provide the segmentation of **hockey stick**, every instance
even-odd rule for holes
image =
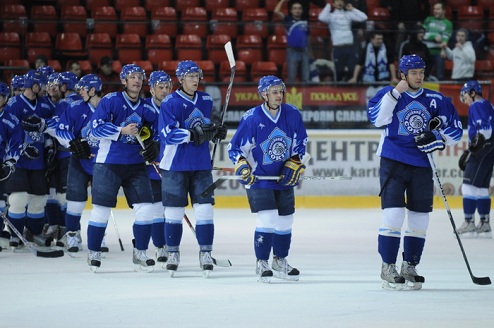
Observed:
[[[231,74],[230,79],[225,98],[225,102],[223,108],[220,119],[223,125],[225,118],[225,114],[227,109],[232,88],[234,80],[236,68],[236,64],[231,43],[229,40],[224,46],[230,66],[231,70]],[[211,157],[211,162],[213,166],[217,147],[219,140],[214,143],[213,151]]]
[[[63,257],[64,255],[64,251],[62,250],[50,250],[42,251],[44,250],[39,250],[28,241],[10,221],[2,212],[0,212],[0,216],[8,227],[15,233],[15,234],[33,254],[38,257],[50,258],[54,258]]]
[[[124,251],[124,247],[120,236],[119,232],[114,215],[112,209],[111,212],[110,212],[113,223],[118,240],[120,245],[121,251]]]
[[[212,257],[213,263],[214,265],[222,267],[231,267],[232,265],[230,261],[231,260],[219,260]],[[193,232],[194,236],[196,236],[196,232],[192,224],[186,214],[184,214],[184,218],[191,231]]]
[[[457,229],[451,212],[448,204],[446,196],[444,192],[443,187],[440,181],[438,172],[437,171],[436,166],[432,157],[432,154],[428,153],[427,155],[431,167],[434,172],[434,179],[439,189],[453,229],[455,235],[461,250],[463,257],[471,278],[474,284],[481,285],[490,285],[491,281],[489,277],[475,277],[472,272],[463,246],[460,238],[457,232]]]

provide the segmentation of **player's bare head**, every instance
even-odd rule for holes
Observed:
[[[176,74],[177,78],[180,85],[181,90],[190,96],[192,96],[199,86],[199,82],[203,79],[203,72],[199,67],[196,62],[189,60],[181,61],[177,64]]]

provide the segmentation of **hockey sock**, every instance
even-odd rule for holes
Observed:
[[[179,251],[179,248],[182,236],[183,230],[183,225],[180,223],[174,223],[166,222],[165,220],[165,240],[168,247],[168,251],[175,252]]]
[[[280,234],[276,233],[274,234],[273,243],[273,254],[278,257],[283,258],[287,257],[289,252],[291,241],[292,234],[291,233],[287,234]]]
[[[400,245],[400,237],[395,237],[379,235],[378,238],[378,251],[381,256],[383,262],[390,264],[396,263],[396,261]]]
[[[463,202],[463,209],[465,217],[465,220],[469,221],[472,220],[474,214],[476,210],[478,201],[474,198],[469,198],[465,196],[464,195]]]
[[[25,214],[16,214],[8,212],[7,216],[10,221],[15,227],[18,231],[22,233],[26,224],[26,221]],[[12,232],[12,236],[15,236],[14,232],[13,234]]]
[[[60,226],[65,226],[65,222],[66,206],[62,206],[59,204],[57,208],[57,213],[58,211],[57,218],[57,222],[56,224]]]
[[[26,224],[26,228],[34,235],[38,235],[42,233],[43,231],[44,224],[46,220],[44,213],[36,214],[27,213]]]
[[[81,230],[80,219],[81,219],[81,215],[77,215],[68,213],[66,213],[65,218],[65,225],[67,229],[67,231],[77,231]]]
[[[254,246],[256,258],[260,260],[269,260],[270,255],[272,246],[273,245],[274,233],[268,232],[261,232],[256,230],[254,234]]]
[[[58,208],[59,204],[56,200],[52,199],[48,199],[45,208],[45,213],[48,225],[58,225],[58,217],[59,213]]]
[[[198,224],[200,223],[196,224],[196,237],[201,251],[211,251],[214,237],[214,224]]]
[[[477,207],[479,215],[481,219],[485,220],[486,216],[488,218],[489,216],[491,204],[491,200],[489,196],[488,198],[479,198],[477,202]]]
[[[404,239],[404,261],[411,263],[416,264],[420,263],[420,261],[424,246],[425,242],[425,239],[423,238],[414,237],[410,236],[405,236]]]
[[[165,245],[164,224],[165,226],[164,219],[165,218],[157,218],[153,219],[151,236],[152,236],[153,245],[159,248],[164,246]]]
[[[88,237],[88,249],[94,251],[101,251],[101,244],[105,233],[106,227],[106,226],[100,227],[102,226],[96,226],[89,224],[88,227],[87,231]]]
[[[146,250],[148,249],[148,245],[151,237],[152,229],[152,224],[138,224],[134,223],[133,226],[133,231],[135,242],[135,247],[139,250]]]

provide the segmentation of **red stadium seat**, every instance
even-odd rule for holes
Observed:
[[[162,7],[168,7],[172,5],[171,0],[145,0],[144,3],[144,9],[145,7],[146,11],[151,12],[157,8]]]
[[[51,60],[49,59],[47,63],[48,65],[49,66],[53,68],[56,72],[60,72],[62,71],[62,67],[59,61],[57,60]]]
[[[32,22],[32,31],[37,32],[47,32],[51,35],[55,35],[58,31],[57,25],[58,15],[54,6],[52,5],[36,5],[31,7],[30,19]]]
[[[15,75],[21,75],[25,74],[28,70],[30,70],[29,62],[25,59],[11,59],[6,62],[6,66],[10,67],[8,69],[4,69],[3,74],[7,82],[11,80],[11,78]]]
[[[86,4],[85,7],[89,14],[93,12],[95,8],[100,7],[111,6],[111,1],[109,0],[86,0]]]
[[[79,60],[80,67],[83,75],[87,75],[88,74],[93,73],[93,67],[92,63],[88,60]]]
[[[178,31],[177,14],[175,8],[171,7],[159,7],[151,12],[151,18],[152,30],[154,34],[167,34],[172,38],[176,36]]]
[[[99,65],[100,61],[102,57],[108,57],[113,58],[113,50],[114,50],[111,38],[108,33],[94,33],[87,36],[86,41],[86,46],[88,53],[88,58],[91,63],[95,66]]]
[[[15,32],[0,32],[0,65],[5,63],[11,59],[22,59],[21,53],[22,55],[21,48],[21,43],[19,34]]]
[[[178,65],[179,61],[173,60],[169,60],[171,61],[163,61],[160,65],[159,69],[164,71],[170,75],[170,76],[174,76],[175,74],[176,69]]]
[[[65,6],[61,8],[61,12],[60,16],[62,23],[64,32],[73,32],[77,33],[83,37],[87,36],[87,15],[85,7],[81,6]]]
[[[114,0],[114,6],[116,10],[116,11],[120,12],[121,11],[126,7],[135,7],[140,6],[140,0]]]
[[[213,34],[225,34],[229,35],[233,38],[236,38],[238,34],[238,23],[239,25],[237,11],[235,8],[218,8],[213,11],[212,16],[210,23]]]
[[[483,8],[479,6],[461,6],[458,10],[458,16],[457,23],[458,27],[464,28],[470,31],[482,32],[484,29],[483,24],[484,26],[483,15]]]
[[[320,13],[322,10],[322,8],[313,8],[309,9],[309,34],[312,36],[320,36],[328,38],[329,36],[329,29],[328,24],[319,21],[318,17]]]
[[[207,55],[208,59],[213,61],[214,63],[218,64],[225,60],[227,60],[227,56],[225,51],[224,46],[227,42],[231,40],[230,36],[225,34],[213,34],[208,36],[206,42],[206,47]]]
[[[182,11],[181,19],[183,23],[182,24],[182,34],[194,34],[198,35],[202,38],[204,38],[208,35],[209,29],[209,23],[207,13],[205,8],[201,7],[189,7]]]
[[[247,68],[245,62],[244,62],[240,60],[236,60],[236,70],[234,80],[236,82],[244,82],[248,81],[247,72]],[[231,73],[231,68],[228,60],[220,62],[220,71],[219,73],[221,82],[228,82],[230,81]]]
[[[202,1],[198,0],[178,0],[180,1],[175,1],[175,10],[176,8],[177,12],[181,12],[191,7],[198,7],[202,4],[199,3]]]
[[[272,13],[274,10],[276,6],[280,1],[278,0],[265,0],[265,9],[270,13]],[[281,9],[283,11],[288,12],[288,2],[285,1],[282,6]]]
[[[122,34],[132,33],[136,33],[142,36],[147,35],[148,31],[147,16],[145,8],[137,6],[138,7],[124,7],[121,12],[120,19],[122,26]]]
[[[240,35],[237,39],[237,55],[238,59],[244,61],[246,65],[250,65],[257,61],[263,61],[263,50],[261,37],[258,35]]]
[[[475,78],[479,80],[489,80],[494,78],[494,70],[493,63],[488,59],[484,60],[477,60],[475,63]]]
[[[142,69],[146,71],[147,75],[148,74],[154,70],[153,64],[150,61],[146,60],[134,60],[136,61],[132,61],[132,63],[137,65],[142,68]]]
[[[77,58],[80,59],[87,56],[86,52],[83,48],[82,41],[80,35],[77,33],[63,32],[65,33],[59,33],[56,38],[55,45],[56,56],[63,56],[68,57],[73,59]]]
[[[176,56],[177,60],[202,60],[203,57],[202,42],[201,38],[197,35],[191,34],[181,34],[176,37],[175,44]]]
[[[117,52],[117,57],[120,62],[125,65],[131,63],[136,60],[142,60],[142,44],[139,35],[135,33],[131,33],[127,34],[118,34],[116,38],[115,45]]]
[[[2,32],[15,32],[24,35],[28,28],[27,12],[24,5],[20,4],[3,4],[0,8],[0,20],[2,23]]]
[[[257,83],[261,77],[268,75],[273,75],[277,76],[278,74],[278,68],[275,62],[269,61],[261,61],[257,62],[253,62],[250,72],[251,81]]]
[[[375,8],[370,9],[372,10],[368,10],[367,17],[368,15],[368,21],[370,21],[374,22],[374,27],[377,29],[386,30],[390,28],[391,26],[390,14],[388,8],[377,7]]]
[[[242,16],[243,30],[243,34],[251,34],[249,35],[255,34],[260,36],[264,38],[268,36],[268,23],[267,25],[268,18],[268,14],[265,8],[249,8],[244,10]]]
[[[196,62],[200,69],[202,70],[203,74],[203,81],[208,83],[212,82],[216,82],[216,77],[215,66],[212,60],[197,60]]]
[[[145,44],[145,52],[146,50],[148,60],[157,68],[163,60],[173,60],[173,49],[172,44],[170,38],[167,34],[151,34],[146,37]]]
[[[30,32],[26,34],[25,45],[27,54],[27,58],[29,62],[34,62],[36,58],[40,55],[44,55],[49,59],[53,57],[53,45],[50,36],[48,32]]]
[[[244,11],[245,9],[252,8],[257,8],[261,7],[260,5],[260,1],[258,0],[234,0],[235,4],[235,8],[239,11]]]
[[[286,57],[287,39],[286,35],[273,35],[268,38],[267,45],[268,61],[275,62],[281,69],[282,63],[286,61]]]
[[[212,12],[214,10],[218,8],[225,8],[229,7],[230,1],[231,0],[205,0],[204,3],[205,3],[204,6],[208,12]]]
[[[118,30],[118,21],[116,12],[114,7],[110,6],[106,6],[102,7],[96,7],[92,12],[92,17],[94,21],[93,33],[108,33],[112,37],[116,37]]]
[[[56,0],[57,5],[58,7],[67,6],[78,6],[82,3],[81,2],[80,0]]]

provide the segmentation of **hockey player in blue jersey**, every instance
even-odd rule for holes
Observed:
[[[67,109],[60,116],[56,133],[58,140],[63,147],[70,149],[72,155],[69,160],[67,178],[67,190],[66,194],[67,204],[67,209],[65,215],[65,225],[67,230],[66,239],[66,247],[68,254],[73,255],[82,249],[81,227],[80,220],[88,198],[88,187],[92,181],[94,160],[98,147],[98,141],[90,133],[92,115],[101,100],[102,81],[96,74],[89,74],[82,77],[77,84],[77,88],[82,99],[73,101]],[[103,244],[102,249],[107,246]]]
[[[433,173],[426,155],[435,151],[444,149],[446,145],[451,146],[460,141],[463,131],[456,111],[450,100],[440,93],[432,90],[422,88],[425,66],[424,60],[416,55],[405,55],[399,61],[399,71],[401,80],[395,87],[389,86],[382,88],[368,103],[368,118],[373,125],[384,128],[377,154],[380,158],[381,205],[383,210],[381,226],[378,237],[378,250],[382,260],[381,280],[383,288],[399,290],[404,289],[420,289],[425,279],[417,273],[416,268],[420,261],[424,246],[429,219],[433,204]],[[396,263],[401,241],[401,231],[406,215],[409,221],[404,233],[403,244],[403,260],[400,273],[397,272]]]
[[[111,93],[103,97],[92,116],[90,133],[100,142],[93,169],[92,198],[93,208],[90,215],[88,226],[88,264],[93,272],[101,266],[101,244],[106,228],[111,209],[116,206],[119,188],[122,187],[128,204],[133,208],[135,215],[133,230],[135,242],[135,247],[133,251],[133,262],[137,269],[152,271],[156,262],[145,254],[150,240],[152,224],[152,209],[153,195],[145,162],[153,162],[159,153],[158,143],[150,139],[145,140],[145,149],[142,149],[136,137],[142,128],[152,126],[157,118],[157,113],[140,95],[146,75],[144,69],[134,64],[129,64],[122,67],[120,77],[125,91]]]
[[[13,96],[21,95],[24,89],[24,75],[14,75],[11,80],[11,95]]]
[[[153,192],[153,213],[152,236],[153,243],[156,248],[155,257],[157,262],[165,268],[168,256],[164,232],[164,227],[165,223],[164,218],[164,208],[162,203],[161,188],[161,178],[157,169],[157,163],[147,166]],[[148,82],[150,89],[151,97],[147,99],[157,112],[159,112],[161,103],[167,95],[171,93],[173,86],[171,78],[165,71],[155,71],[150,74]],[[158,120],[153,127],[153,134],[158,134]],[[156,161],[158,164],[161,158],[158,156]]]
[[[469,106],[468,119],[468,129],[469,147],[460,158],[459,163],[460,169],[464,170],[462,189],[463,201],[463,207],[465,220],[457,231],[460,236],[466,238],[478,237],[481,238],[492,238],[490,223],[490,216],[491,200],[489,192],[490,181],[492,176],[494,163],[494,137],[493,133],[494,123],[494,108],[492,104],[482,96],[482,88],[477,80],[471,80],[466,82],[460,91],[460,98],[463,103]],[[475,226],[475,220],[474,215],[477,210],[480,218],[478,226]]]
[[[274,272],[276,277],[289,280],[298,280],[300,272],[289,265],[286,258],[290,249],[295,208],[294,188],[298,183],[301,174],[306,169],[302,161],[305,154],[308,137],[299,110],[292,105],[282,103],[286,89],[282,80],[274,76],[264,76],[259,80],[258,91],[264,102],[260,105],[250,109],[243,115],[236,132],[228,146],[229,157],[235,165],[236,174],[242,177],[241,183],[246,185],[247,195],[252,213],[257,213],[257,222],[254,235],[254,249],[257,260],[256,271],[260,282],[269,282]],[[277,176],[281,176],[279,180],[257,180],[255,176]],[[268,262],[272,249],[273,259],[271,268]]]
[[[162,148],[160,165],[162,176],[162,197],[165,208],[165,237],[169,255],[166,268],[173,277],[180,263],[180,256],[179,249],[183,231],[183,219],[189,196],[196,216],[196,234],[199,247],[199,260],[204,276],[208,277],[213,267],[213,261],[211,255],[214,237],[213,196],[202,198],[199,194],[212,184],[212,167],[209,143],[214,138],[221,140],[226,137],[227,130],[225,126],[218,126],[210,121],[212,109],[212,99],[209,94],[197,90],[202,76],[202,71],[194,61],[186,60],[178,63],[176,75],[180,85],[179,89],[167,96],[161,104],[159,116],[159,129]]]

